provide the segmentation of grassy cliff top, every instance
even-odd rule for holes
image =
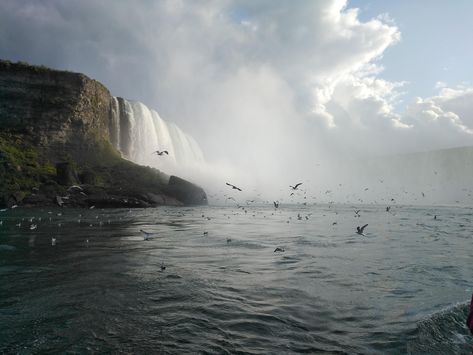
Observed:
[[[82,75],[82,74],[70,71],[53,69],[43,65],[34,65],[29,63],[25,61],[12,61],[8,60],[0,59],[0,69],[17,70],[25,70],[37,72],[58,72],[75,74]]]

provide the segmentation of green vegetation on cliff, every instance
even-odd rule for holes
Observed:
[[[42,65],[33,65],[25,61],[16,61],[16,62],[8,60],[4,60],[0,59],[0,66],[9,70],[15,70],[13,69],[22,70],[20,69],[36,72],[56,72],[59,70],[54,70],[46,66]],[[69,71],[65,71],[65,70],[61,72],[71,72]]]
[[[194,189],[182,181],[168,190],[168,176],[155,169],[138,165],[123,159],[111,143],[110,130],[112,97],[106,87],[82,74],[55,70],[42,66],[34,66],[24,62],[13,62],[0,60],[0,206],[10,206],[14,204],[40,206],[55,204],[78,207],[94,205],[112,207],[124,206],[131,207],[143,207],[164,204],[194,203],[199,200],[206,204],[205,194],[201,188]],[[197,199],[187,199],[187,195],[198,195]],[[82,188],[69,189],[71,185],[78,185]]]
[[[40,184],[55,180],[56,170],[52,163],[42,157],[40,152],[32,145],[24,142],[21,136],[16,136],[8,134],[0,133],[0,204],[4,205],[7,204],[8,200],[13,198],[15,203],[20,200],[34,188],[38,188]]]

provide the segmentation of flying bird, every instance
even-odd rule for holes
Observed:
[[[168,151],[167,150],[161,151],[157,150],[152,153],[153,154],[157,154],[158,156],[162,156],[164,154],[169,155]]]
[[[366,224],[360,228],[361,227],[357,226],[357,234],[362,235],[364,236],[363,232],[364,230],[368,225],[369,224]]]
[[[273,201],[274,207],[277,208],[279,207],[279,201]]]
[[[294,186],[290,186],[292,185],[288,186],[294,190],[297,190],[300,185],[302,185],[302,183],[298,183]]]
[[[232,187],[232,189],[239,190],[237,191],[242,191],[242,189],[241,189],[236,186],[229,183],[226,183],[226,185]]]
[[[355,213],[355,217],[360,217],[359,212],[360,214],[360,210],[356,210],[354,211]]]

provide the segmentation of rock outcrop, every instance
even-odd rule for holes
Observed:
[[[168,195],[174,196],[180,201],[187,205],[198,205],[207,204],[207,198],[204,190],[200,187],[176,176],[171,176],[168,184],[165,190]]]
[[[168,176],[158,170],[137,165],[121,158],[120,154],[111,143],[114,130],[111,126],[112,108],[112,98],[106,87],[82,74],[4,61],[0,61],[0,206],[16,204],[37,205],[57,204],[59,195],[65,206],[87,206],[94,205],[108,207],[141,207],[165,205],[197,204],[197,190],[201,195],[200,204],[206,203],[205,192],[191,183],[180,183],[178,188],[168,185]],[[74,183],[83,186],[83,191],[71,193],[68,189]]]

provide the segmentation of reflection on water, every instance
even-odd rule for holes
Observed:
[[[167,208],[139,210],[14,210],[1,213],[0,242],[0,353],[69,352],[198,353],[331,353],[469,353],[473,341],[464,325],[471,289],[472,225],[473,210],[465,208],[443,208],[397,207],[394,213],[386,213],[385,206],[359,206],[361,218],[354,217],[352,206],[282,206],[277,210],[269,206],[249,206],[246,211],[228,207]],[[355,233],[356,226],[369,223],[364,237]],[[145,241],[140,229],[153,234]],[[284,252],[274,252],[276,247],[284,248]]]

